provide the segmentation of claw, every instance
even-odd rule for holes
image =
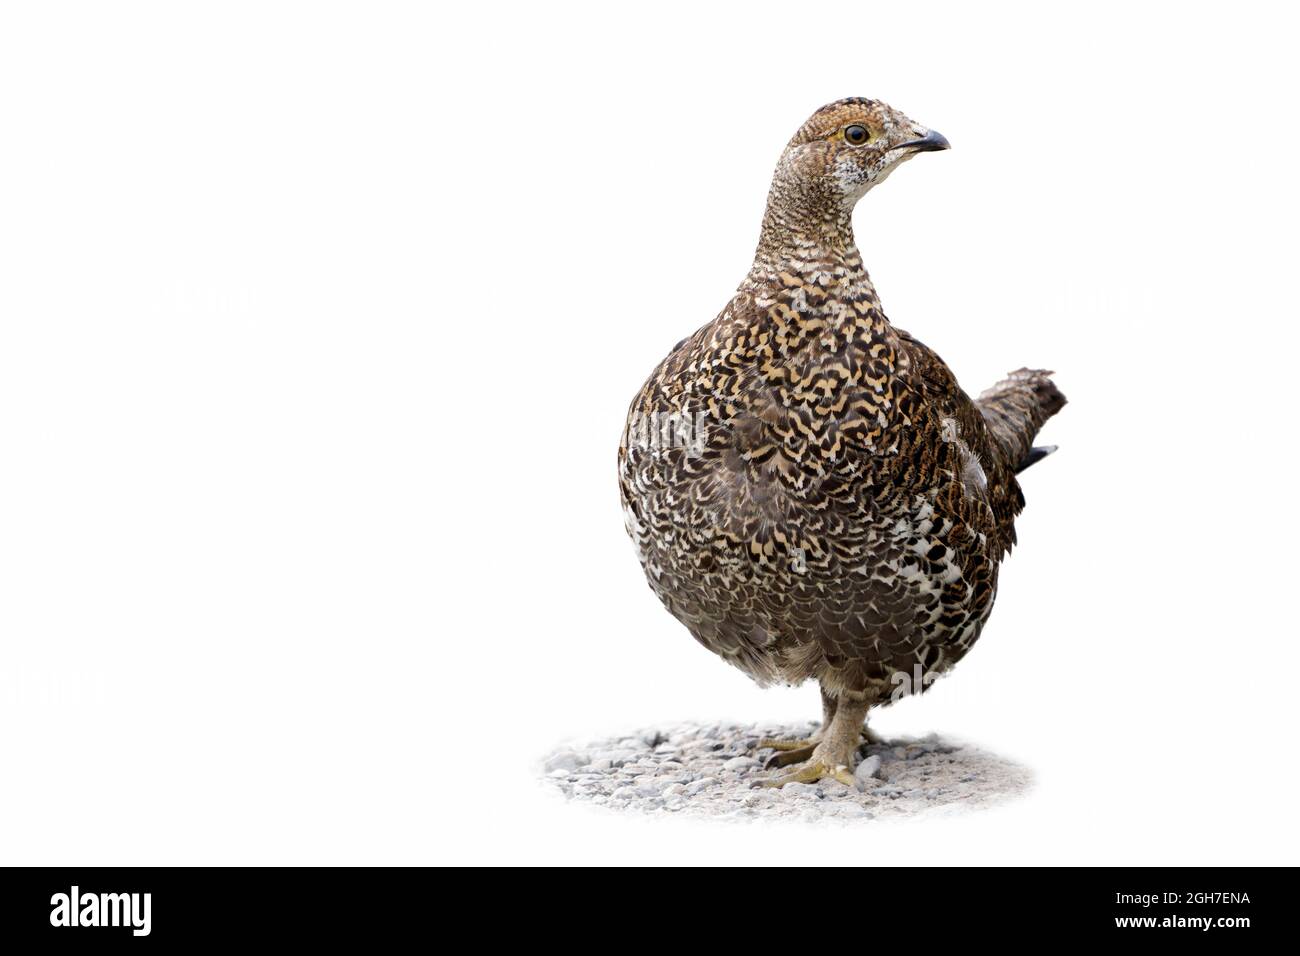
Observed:
[[[765,769],[771,769],[783,767],[809,759],[812,755],[816,746],[814,742],[810,742],[803,746],[788,748],[778,748],[778,752],[772,755],[765,763]]]

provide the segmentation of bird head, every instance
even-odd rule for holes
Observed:
[[[899,165],[921,152],[948,149],[950,144],[942,135],[912,120],[899,111],[880,101],[861,98],[848,98],[826,105],[814,113],[789,142],[778,165],[774,184],[799,196],[838,206],[846,212],[870,189],[884,180]]]

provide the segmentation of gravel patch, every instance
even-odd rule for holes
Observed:
[[[664,815],[701,816],[739,820],[784,819],[807,822],[850,821],[947,814],[988,806],[1026,792],[1032,781],[1028,769],[967,744],[948,741],[933,734],[919,739],[903,738],[860,747],[854,788],[832,780],[759,789],[754,784],[789,771],[763,769],[771,750],[756,750],[760,737],[791,738],[808,736],[818,725],[748,725],[715,722],[670,725],[555,750],[542,763],[543,778],[570,799],[610,809]]]

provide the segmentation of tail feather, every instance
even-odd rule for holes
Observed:
[[[1018,472],[1023,470],[1055,450],[1055,446],[1035,448],[1032,442],[1042,425],[1066,404],[1066,399],[1050,378],[1052,371],[1021,368],[981,394],[976,402],[991,435],[1001,452],[1003,462]]]
[[[1034,446],[1020,462],[1016,468],[1016,474],[1022,472],[1034,464],[1056,451],[1059,447],[1055,445],[1048,446]]]

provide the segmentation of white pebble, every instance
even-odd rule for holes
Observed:
[[[820,791],[813,785],[797,782],[791,782],[784,785],[780,788],[781,792],[788,796],[816,799]]]
[[[717,779],[713,777],[703,777],[687,785],[686,790],[687,794],[693,796],[717,784]]]
[[[751,757],[745,756],[736,756],[725,761],[722,765],[722,769],[728,771],[741,771],[758,766],[758,761]]]
[[[588,763],[586,758],[571,750],[562,750],[551,755],[544,764],[545,771],[549,773],[559,770],[568,771],[574,771]]]

